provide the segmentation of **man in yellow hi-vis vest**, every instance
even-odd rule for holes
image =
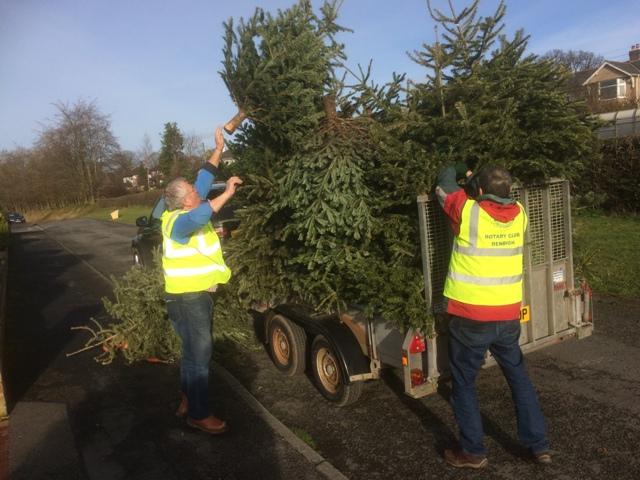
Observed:
[[[522,299],[523,251],[527,217],[522,205],[510,198],[512,179],[508,171],[501,167],[485,166],[469,181],[471,194],[457,186],[457,177],[472,176],[465,164],[461,163],[448,168],[439,175],[436,194],[451,223],[454,235],[453,248],[443,295],[448,299],[447,310],[450,316],[449,331],[449,355],[452,380],[451,403],[459,429],[459,448],[445,450],[445,461],[454,467],[483,468],[488,464],[483,438],[484,434],[475,385],[476,376],[483,363],[487,350],[491,351],[509,384],[516,409],[518,437],[537,463],[551,463],[550,447],[546,435],[545,421],[536,394],[525,367],[523,355],[519,345],[520,329],[519,317]]]
[[[227,181],[225,191],[211,201],[205,200],[217,172],[224,144],[222,130],[218,128],[215,135],[216,147],[210,159],[199,172],[194,186],[181,177],[171,181],[164,190],[167,209],[162,216],[163,254],[162,261],[165,281],[166,301],[169,319],[182,341],[181,372],[182,400],[175,415],[186,418],[187,424],[211,434],[219,434],[227,430],[227,424],[209,413],[209,367],[212,351],[212,321],[214,302],[212,294],[220,284],[228,283],[231,273],[223,259],[220,241],[211,224],[211,219],[235,193],[236,189],[243,181],[237,177],[232,177]]]

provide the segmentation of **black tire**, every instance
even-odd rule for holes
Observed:
[[[338,406],[347,406],[357,401],[362,394],[363,386],[363,381],[347,383],[338,363],[338,357],[325,337],[319,334],[313,341],[311,351],[311,359],[314,379],[317,388],[326,399]]]
[[[270,356],[276,367],[283,373],[288,376],[292,376],[304,372],[306,365],[305,359],[306,339],[306,333],[301,327],[288,319],[280,315],[275,315],[268,323],[267,337]]]

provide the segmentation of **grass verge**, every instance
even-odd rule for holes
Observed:
[[[291,428],[291,429],[295,435],[299,438],[310,447],[315,450],[317,450],[317,446],[314,440],[310,434],[305,430],[300,428],[294,427]]]
[[[640,289],[640,215],[608,215],[598,212],[576,214],[573,219],[574,241],[574,264],[578,275],[583,276],[588,280],[593,290],[597,292],[621,296],[627,298],[636,298]]]
[[[134,225],[136,218],[144,215],[148,216],[152,207],[146,206],[133,206],[116,209],[112,207],[100,207],[93,205],[85,205],[81,206],[72,206],[54,209],[38,210],[31,210],[24,213],[28,223],[40,223],[48,221],[52,221],[75,218],[92,218],[111,221],[111,212],[118,209],[118,218],[116,222]]]
[[[9,240],[9,226],[8,221],[5,217],[1,210],[0,212],[0,251],[4,250],[4,249],[8,248]]]

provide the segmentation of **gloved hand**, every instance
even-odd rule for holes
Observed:
[[[468,176],[467,174],[470,170],[469,165],[468,167],[467,162],[463,161],[459,161],[454,164],[454,168],[456,172],[456,180],[459,181],[467,178]]]
[[[468,177],[466,182],[464,186],[465,193],[471,198],[477,198],[479,195],[479,184],[478,177],[477,173],[473,173]]]

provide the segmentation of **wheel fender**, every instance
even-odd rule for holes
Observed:
[[[336,315],[310,316],[313,312],[307,308],[296,305],[286,305],[276,306],[275,311],[300,325],[311,336],[322,335],[327,339],[338,359],[343,377],[350,383],[349,376],[371,373],[370,366],[370,360],[363,353],[357,340],[349,328],[338,320]]]

